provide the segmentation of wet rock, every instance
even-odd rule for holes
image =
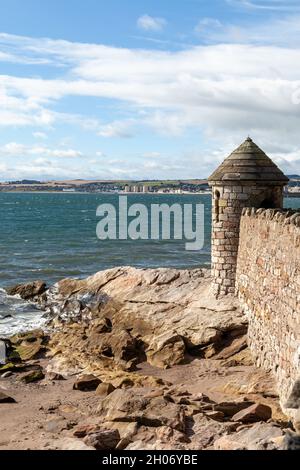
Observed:
[[[91,446],[86,445],[86,444],[78,439],[72,438],[65,438],[58,443],[58,447],[60,450],[69,451],[95,451],[95,448]]]
[[[255,403],[250,401],[244,400],[236,400],[238,401],[230,402],[222,402],[218,403],[213,407],[214,411],[221,412],[227,417],[231,417],[235,415],[241,411],[246,409],[253,405]]]
[[[232,420],[237,422],[248,423],[252,423],[260,421],[268,421],[272,416],[272,410],[269,406],[261,404],[255,404],[239,412],[232,417]]]
[[[7,294],[12,296],[17,295],[19,295],[22,299],[27,300],[31,300],[41,295],[46,292],[46,285],[44,282],[40,281],[36,281],[28,283],[19,285],[17,285],[7,289]]]
[[[21,333],[14,336],[10,338],[10,342],[12,350],[9,355],[11,360],[18,359],[26,362],[39,357],[46,349],[46,345],[49,339],[42,330],[35,330],[28,333]]]
[[[16,400],[13,398],[7,395],[1,391],[0,392],[0,404],[11,403],[16,403]]]
[[[83,442],[88,446],[96,448],[96,450],[111,450],[115,449],[118,444],[120,440],[120,435],[118,430],[100,430],[86,436]]]
[[[42,369],[38,369],[40,370],[35,370],[25,373],[20,376],[20,380],[26,384],[28,384],[40,381],[44,379],[45,378],[45,374],[43,373]]]
[[[100,384],[101,384],[101,380],[93,375],[85,375],[77,379],[73,386],[73,389],[76,390],[87,392],[88,391],[95,391]]]
[[[186,348],[182,337],[175,333],[168,332],[154,338],[151,344],[146,352],[148,362],[152,365],[161,368],[165,369],[183,362],[185,357],[185,352]]]
[[[258,423],[251,427],[248,427],[231,435],[225,436],[222,437],[215,442],[214,447],[217,450],[274,450],[277,448],[275,443],[277,438],[281,438],[283,435],[283,431],[278,427],[271,424],[262,423]]]
[[[96,394],[97,396],[105,398],[107,396],[112,393],[115,389],[115,387],[110,383],[102,383],[97,387]]]

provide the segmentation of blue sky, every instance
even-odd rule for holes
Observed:
[[[0,0],[0,180],[27,178],[48,179],[84,178],[103,179],[201,178],[207,176],[222,159],[250,134],[287,173],[300,173],[300,4],[299,0],[151,0]]]

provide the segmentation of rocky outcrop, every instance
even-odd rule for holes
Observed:
[[[162,368],[167,368],[183,363],[191,356],[212,357],[227,347],[227,358],[247,347],[244,339],[240,340],[247,330],[247,322],[239,309],[235,298],[230,296],[216,301],[211,290],[209,271],[199,269],[187,271],[168,269],[139,269],[123,267],[101,272],[83,280],[65,279],[47,291],[44,307],[51,311],[57,333],[53,334],[50,346],[56,362],[56,367],[77,370],[83,369],[100,374],[104,371],[113,370],[134,371],[137,364],[146,359],[150,365]]]
[[[42,281],[36,281],[29,283],[25,284],[17,285],[7,289],[7,294],[12,296],[19,295],[22,299],[27,300],[34,300],[38,297],[45,293],[46,289],[46,285],[47,284]]]

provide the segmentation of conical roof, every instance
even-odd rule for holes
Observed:
[[[243,182],[252,181],[261,182],[266,184],[279,183],[286,184],[289,180],[271,159],[248,137],[245,142],[240,145],[217,169],[208,179],[209,183],[224,182]]]

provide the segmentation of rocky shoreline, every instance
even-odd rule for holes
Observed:
[[[66,279],[47,289],[45,283],[37,282],[12,288],[9,293],[37,303],[50,316],[47,331],[36,331],[1,340],[6,352],[5,364],[0,367],[0,406],[1,412],[0,435],[0,449],[97,450],[117,449],[238,450],[254,449],[269,450],[287,448],[291,439],[295,442],[293,426],[281,412],[273,378],[268,373],[254,367],[247,345],[247,322],[235,298],[228,296],[216,300],[213,295],[209,270],[141,269],[122,267],[98,273],[84,280]]]

